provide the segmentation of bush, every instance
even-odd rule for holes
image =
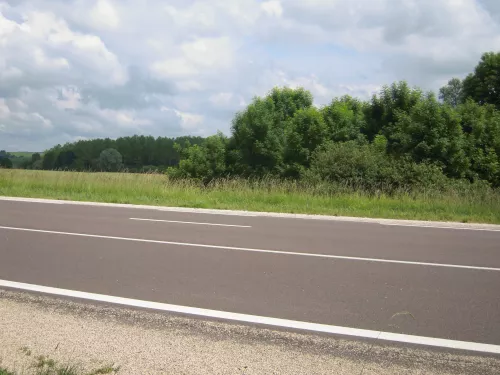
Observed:
[[[419,164],[404,158],[396,159],[385,154],[380,144],[360,144],[354,141],[339,143],[329,143],[318,149],[313,156],[310,170],[302,174],[306,180],[315,181],[321,180],[330,182],[346,184],[355,189],[361,189],[368,192],[382,191],[388,193],[403,189],[410,189],[429,188],[444,189],[448,180],[439,167],[423,163]]]
[[[122,156],[116,149],[107,149],[102,151],[99,158],[99,165],[102,170],[107,171],[115,172],[120,170],[123,166],[122,160],[123,160]]]
[[[227,171],[226,158],[227,139],[222,133],[209,137],[200,145],[188,145],[184,148],[177,146],[182,158],[178,168],[168,168],[167,173],[171,178],[192,178],[207,183],[214,179],[224,177]]]

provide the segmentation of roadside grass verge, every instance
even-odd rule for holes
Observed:
[[[314,214],[363,217],[466,222],[500,224],[500,192],[481,185],[458,183],[447,189],[420,189],[419,191],[401,190],[389,195],[381,191],[371,192],[355,190],[347,185],[336,185],[325,183],[312,184],[268,179],[253,180],[237,179],[220,180],[205,186],[192,180],[171,180],[166,175],[152,174],[99,173],[15,170],[0,170],[0,195],[7,196],[118,203],[183,207]]]

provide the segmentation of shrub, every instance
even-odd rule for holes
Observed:
[[[442,189],[446,186],[448,180],[438,166],[423,163],[419,164],[405,158],[396,159],[385,154],[378,144],[360,144],[354,141],[339,143],[328,143],[317,150],[313,156],[310,170],[304,173],[303,177],[307,180],[321,180],[330,182],[346,184],[356,189],[361,189],[369,192],[382,191],[388,193],[403,189],[435,188]]]

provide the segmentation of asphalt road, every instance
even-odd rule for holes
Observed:
[[[366,223],[263,217],[249,217],[88,206],[0,201],[0,279],[59,288],[186,306],[323,324],[454,340],[500,345],[500,232],[396,226]]]

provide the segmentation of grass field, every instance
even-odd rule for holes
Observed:
[[[36,152],[10,152],[8,153],[16,157],[20,157],[27,158],[31,159],[32,155]],[[41,152],[40,154],[42,154]]]
[[[146,174],[95,173],[13,170],[0,170],[0,195],[7,196],[45,198],[68,200],[205,208],[316,214],[365,217],[466,222],[491,223],[500,224],[500,192],[468,185],[444,192],[424,191],[417,193],[401,192],[392,196],[380,194],[375,196],[360,192],[354,192],[346,187],[327,185],[306,186],[291,182],[280,182],[272,180],[231,180],[219,181],[206,187],[191,181],[174,181],[163,175]]]

